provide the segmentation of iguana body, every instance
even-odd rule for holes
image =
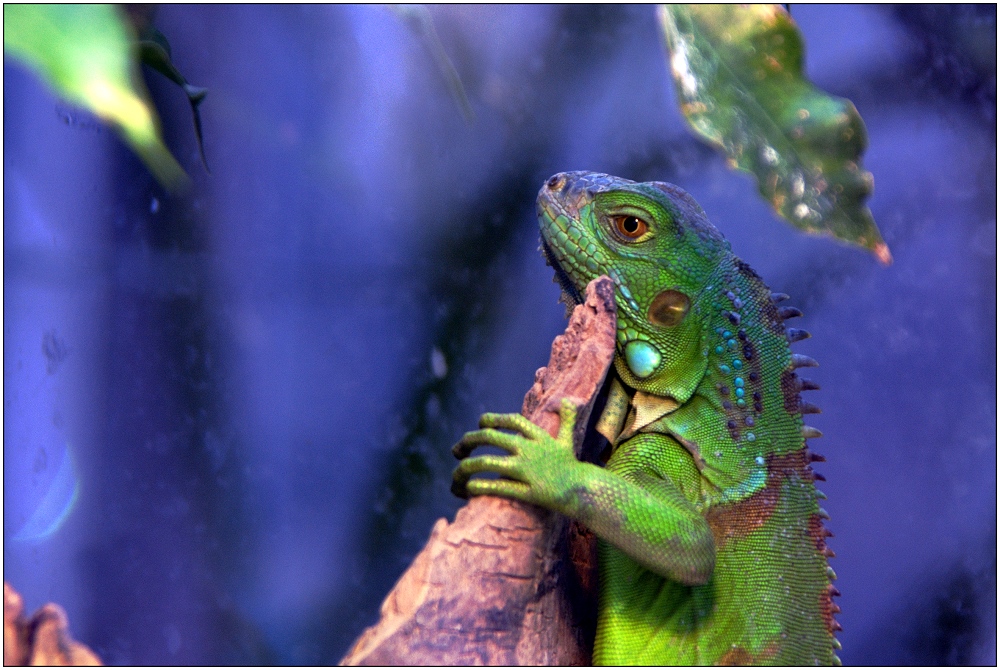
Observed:
[[[481,429],[467,434],[454,450],[462,461],[454,476],[458,494],[494,494],[537,504],[581,521],[598,535],[601,583],[594,661],[599,664],[837,664],[833,596],[822,512],[819,508],[805,438],[819,433],[803,425],[801,414],[816,409],[800,402],[799,390],[812,387],[795,376],[794,368],[816,363],[790,352],[788,343],[808,335],[783,326],[783,318],[800,314],[790,307],[780,311],[760,278],[736,256],[690,195],[665,183],[637,183],[605,175],[576,172],[553,176],[539,193],[538,210],[544,250],[570,299],[577,302],[588,282],[605,273],[615,282],[618,311],[617,350],[608,401],[596,427],[614,447],[605,468],[576,460],[572,448],[573,407],[563,406],[561,435],[555,439],[519,415],[483,415]],[[474,447],[485,444],[499,446],[509,455],[468,457]],[[469,479],[477,472],[496,472],[502,479]]]

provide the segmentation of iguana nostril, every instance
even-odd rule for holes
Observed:
[[[547,186],[551,191],[560,190],[565,184],[566,180],[564,174],[558,174],[552,176],[547,182]]]

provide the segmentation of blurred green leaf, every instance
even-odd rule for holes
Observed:
[[[91,110],[100,117],[117,125],[125,139],[160,182],[169,188],[178,188],[187,182],[187,176],[162,142],[157,115],[139,75],[137,63],[132,53],[132,39],[128,28],[117,8],[109,5],[20,5],[4,4],[4,52],[29,66],[61,96],[70,102]]]
[[[812,85],[803,75],[803,42],[787,11],[778,5],[664,5],[659,8],[659,19],[670,55],[670,66],[682,112],[696,132],[726,152],[732,166],[756,175],[760,192],[782,217],[806,232],[830,235],[869,249],[885,264],[891,263],[891,255],[865,202],[873,189],[873,176],[862,168],[860,158],[868,142],[863,122],[851,101],[829,95]]]

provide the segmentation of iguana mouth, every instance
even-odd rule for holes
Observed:
[[[540,248],[546,260],[546,264],[554,269],[555,279],[560,286],[562,293],[562,300],[566,305],[568,310],[572,310],[573,306],[583,304],[584,300],[579,291],[565,271],[563,270],[551,249],[543,237]]]

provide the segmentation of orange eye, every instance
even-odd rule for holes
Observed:
[[[613,221],[618,232],[625,237],[629,239],[635,239],[640,237],[648,231],[649,227],[645,221],[634,216],[628,215],[614,217]]]

